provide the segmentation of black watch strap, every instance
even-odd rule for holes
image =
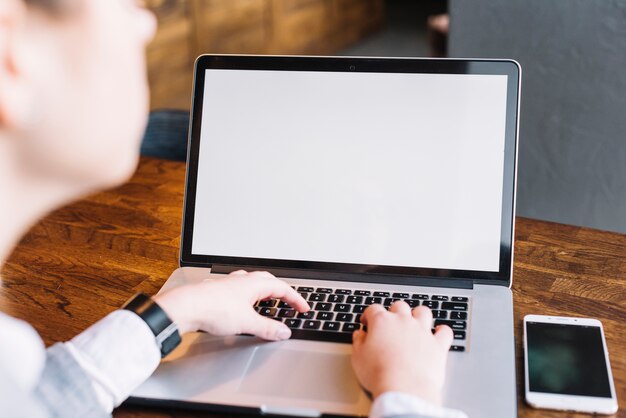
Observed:
[[[155,336],[157,344],[161,352],[161,357],[164,357],[176,348],[181,343],[181,338],[176,325],[167,315],[163,309],[147,295],[143,293],[138,293],[123,305],[122,309],[131,311],[135,313],[144,320]]]

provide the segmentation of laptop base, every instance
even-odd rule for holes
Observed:
[[[170,356],[163,361],[153,376],[133,393],[129,403],[182,406],[217,411],[259,412],[293,416],[367,416],[371,402],[354,377],[350,364],[351,344],[298,340],[266,342],[254,337],[245,336],[220,338],[203,333],[194,333],[184,337],[183,342]],[[472,417],[517,417],[516,403],[512,295],[509,289],[504,287],[476,285],[473,290],[436,288],[436,293],[466,295],[473,299],[472,316],[469,326],[470,349],[465,352],[453,352],[449,353],[444,402],[445,406],[462,410]],[[211,274],[209,269],[185,267],[174,272],[161,291],[185,284],[224,276]],[[399,292],[433,292],[433,288],[406,286],[315,281],[315,286],[358,288],[368,287],[379,290],[392,289]],[[310,280],[295,279],[284,279],[294,286],[312,285]]]

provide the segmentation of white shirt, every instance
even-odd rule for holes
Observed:
[[[64,345],[91,379],[93,388],[102,407],[109,413],[126,399],[132,392],[137,387],[153,373],[160,361],[160,353],[153,334],[145,322],[131,311],[119,310],[113,312]],[[40,378],[45,363],[45,352],[43,343],[36,331],[28,324],[0,313],[0,386],[14,383],[18,392],[26,396],[33,390]],[[378,397],[373,403],[370,418],[379,418],[394,415],[418,415],[425,418],[467,418],[466,414],[434,405],[414,396],[402,393],[388,392]],[[0,411],[19,411],[23,397],[19,397],[0,391]]]

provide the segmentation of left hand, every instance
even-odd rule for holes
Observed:
[[[292,288],[286,283],[267,272],[248,272],[241,270],[232,273],[223,278],[207,280],[197,284],[182,286],[154,297],[154,299],[177,325],[181,334],[201,330],[219,336],[242,334],[251,334],[267,340],[283,340],[291,337],[291,331],[284,323],[259,315],[253,308],[255,301],[271,298],[278,298],[288,303],[299,312],[307,312],[310,308],[306,301]]]

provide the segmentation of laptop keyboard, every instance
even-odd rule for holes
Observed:
[[[382,291],[301,287],[294,287],[311,306],[311,311],[304,313],[300,313],[291,308],[287,303],[274,299],[256,302],[255,308],[259,314],[285,323],[292,331],[292,339],[299,339],[351,343],[353,331],[363,328],[360,322],[361,313],[371,304],[381,304],[388,309],[396,300],[403,300],[412,308],[419,306],[428,306],[433,312],[433,328],[439,325],[449,325],[453,332],[454,339],[451,351],[465,351],[468,331],[469,307],[469,298],[464,296],[456,296],[421,293],[397,293]]]

